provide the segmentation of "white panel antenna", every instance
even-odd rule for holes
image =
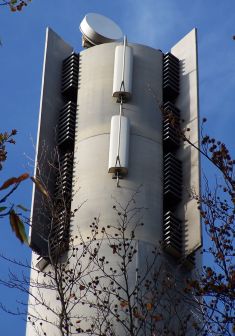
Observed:
[[[128,173],[128,168],[129,148],[130,126],[128,118],[123,116],[116,115],[112,117],[111,122],[110,138],[109,157],[109,163],[108,172],[116,174],[125,175]]]
[[[114,97],[118,97],[122,96],[125,100],[131,97],[132,89],[132,83],[133,61],[133,53],[132,48],[126,45],[125,40],[123,45],[121,45],[117,46],[115,50],[114,72],[113,83],[113,95]]]

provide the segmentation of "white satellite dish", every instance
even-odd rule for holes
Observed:
[[[123,34],[121,30],[117,24],[108,18],[102,15],[95,13],[90,13],[85,16],[80,25],[80,31],[82,32],[84,40],[89,42],[92,45],[97,45],[99,44],[112,42],[118,40],[122,38]]]

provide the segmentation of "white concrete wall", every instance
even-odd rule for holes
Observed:
[[[148,47],[137,45],[132,45],[134,58],[133,71],[133,96],[124,106],[124,115],[128,117],[130,122],[131,132],[129,159],[129,173],[120,183],[120,187],[116,188],[116,182],[112,178],[112,174],[107,173],[109,149],[109,140],[111,117],[119,114],[119,105],[112,96],[114,58],[116,42],[97,46],[83,51],[80,55],[80,69],[78,99],[78,110],[75,149],[73,196],[72,209],[76,208],[85,202],[76,214],[72,222],[71,232],[74,237],[80,231],[85,238],[89,233],[89,225],[93,218],[100,216],[101,225],[107,225],[113,221],[113,212],[112,207],[114,203],[113,197],[125,205],[137,189],[142,185],[140,194],[138,198],[138,206],[145,208],[144,215],[145,229],[137,239],[156,243],[162,238],[162,189],[163,185],[162,158],[162,114],[159,107],[162,101],[162,52]]]
[[[198,71],[197,48],[197,33],[196,29],[194,29],[181,39],[176,45],[172,47],[171,51],[180,61],[180,94],[176,101],[176,106],[180,109],[182,122],[182,128],[186,129],[190,129],[190,131],[185,133],[191,143],[197,147],[200,147],[200,141],[199,108],[198,85]],[[200,192],[200,154],[198,150],[185,141],[177,154],[183,165],[183,198],[179,208],[179,217],[183,219],[185,230],[185,257],[201,247],[202,241],[201,224],[200,213],[197,208],[196,200],[191,197],[192,191],[199,196]]]

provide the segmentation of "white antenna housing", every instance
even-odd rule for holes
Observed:
[[[121,96],[126,98],[127,99],[131,97],[132,91],[132,84],[133,62],[133,52],[131,47],[124,44],[125,45],[120,45],[115,48],[114,72],[113,81],[113,97],[119,97]]]
[[[122,38],[123,34],[121,30],[117,24],[108,18],[102,15],[95,13],[88,13],[81,22],[80,26],[80,30],[83,35],[83,46],[87,47],[90,44],[90,46],[99,45],[97,44],[107,43],[119,40]],[[86,43],[88,41],[88,45]]]
[[[130,126],[128,118],[123,116],[116,115],[111,118],[110,142],[109,153],[109,162],[108,173],[120,173],[125,176],[128,172],[129,147],[130,130]]]

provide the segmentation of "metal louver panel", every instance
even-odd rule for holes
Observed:
[[[78,84],[79,66],[79,55],[73,53],[63,61],[62,70],[62,95],[67,102],[60,111],[58,123],[58,134],[57,143],[59,151],[59,159],[57,172],[55,181],[54,196],[54,215],[51,222],[51,231],[49,237],[50,256],[54,262],[58,262],[58,258],[68,249],[69,239],[70,213],[72,189],[73,163],[73,153],[75,133],[77,104],[76,106]]]
[[[58,129],[58,146],[68,149],[73,149],[74,143],[75,132],[76,114],[76,104],[70,101],[63,107],[63,108],[60,112],[59,122]]]
[[[163,222],[163,235],[164,247],[167,252],[173,256],[179,259],[182,255],[182,222],[177,218],[174,215],[171,211],[167,211],[164,215]]]
[[[172,116],[172,118],[179,120],[180,118],[180,111],[172,102],[168,101],[166,101],[163,106],[164,112],[164,114],[169,114],[167,115]]]
[[[177,149],[179,147],[180,143],[180,111],[169,101],[163,105],[163,141],[164,151],[173,151]]]
[[[55,193],[55,198],[57,201],[62,200],[70,201],[70,199],[72,184],[73,163],[73,153],[65,153],[65,154],[61,156],[58,165],[58,170],[56,178]]]
[[[79,62],[79,58],[78,54],[74,53],[72,53],[68,58],[63,61],[62,70],[62,93],[65,98],[72,101],[76,101],[77,96],[78,82]]]
[[[62,253],[68,249],[69,239],[69,233],[70,213],[70,209],[61,209],[60,211],[58,210],[57,216],[54,217],[52,223],[52,230],[49,237],[50,255],[50,256],[54,262],[58,262],[58,259]]]
[[[73,152],[67,152],[60,156],[58,164],[58,169],[56,179],[54,198],[55,199],[54,210],[54,215],[52,219],[51,228],[52,228],[49,237],[49,241],[50,257],[54,262],[58,262],[58,259],[61,255],[64,252],[68,249],[69,239],[70,212],[71,202],[72,178],[73,168]]]
[[[167,207],[171,207],[176,205],[177,203],[181,201],[182,187],[182,166],[181,162],[177,159],[175,157],[172,153],[169,153],[165,155],[164,160],[164,203],[167,204]]]
[[[165,120],[164,119],[163,126],[163,142],[164,150],[169,151],[173,151],[177,149],[179,147],[180,143],[180,138],[179,133],[169,121]]]
[[[164,101],[174,101],[177,97],[179,94],[179,72],[180,66],[179,59],[177,58],[169,52],[164,55],[163,62],[163,91]]]

